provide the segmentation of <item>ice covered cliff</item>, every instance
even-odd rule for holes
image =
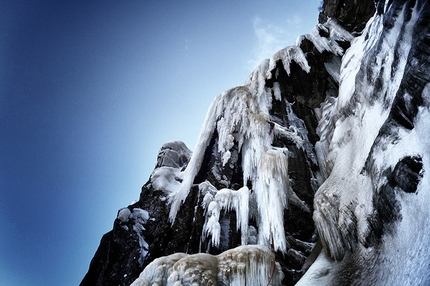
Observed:
[[[426,1],[348,1],[326,0],[318,24],[309,34],[298,37],[296,45],[284,48],[260,64],[242,86],[233,88],[216,97],[209,109],[193,153],[181,142],[167,142],[160,150],[155,168],[148,182],[144,185],[138,202],[120,210],[112,231],[104,236],[81,285],[195,285],[269,285],[384,285],[428,285],[430,281],[429,269],[430,253],[427,249],[430,233],[427,224],[428,211],[430,138],[426,131],[430,122],[429,47],[430,4]]]
[[[324,120],[320,121],[321,139],[316,145],[317,154],[325,154],[322,167],[329,176],[319,188],[314,199],[314,219],[324,249],[298,285],[430,285],[430,253],[427,247],[430,242],[430,229],[428,224],[429,210],[427,204],[430,198],[429,152],[430,94],[429,74],[430,68],[430,5],[428,1],[388,1],[378,3],[377,12],[367,24],[361,36],[354,39],[343,58],[339,76],[339,96],[326,106],[323,115]]]

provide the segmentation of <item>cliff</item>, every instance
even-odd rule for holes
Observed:
[[[160,150],[155,168],[148,182],[142,187],[139,202],[119,210],[112,231],[104,235],[81,285],[170,285],[199,283],[203,285],[360,285],[389,285],[402,284],[425,285],[430,282],[427,266],[430,257],[425,247],[430,241],[430,231],[426,225],[428,192],[429,138],[426,125],[429,121],[429,22],[430,5],[425,1],[347,1],[328,0],[323,3],[318,25],[308,34],[300,36],[295,45],[284,48],[260,64],[242,86],[232,88],[216,97],[209,109],[194,151],[190,151],[182,142],[167,142]]]

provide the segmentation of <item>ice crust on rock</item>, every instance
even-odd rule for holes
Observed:
[[[219,255],[215,256],[203,253],[189,255],[181,253],[172,254],[172,255],[156,259],[150,264],[145,269],[140,275],[141,276],[130,285],[135,286],[160,285],[229,285],[233,286],[252,285],[267,285],[270,279],[273,285],[282,285],[283,274],[279,263],[275,262],[275,256],[268,248],[252,245],[254,246],[242,246],[226,251]],[[272,267],[266,267],[273,264],[273,274]]]
[[[371,20],[361,36],[355,39],[344,57],[340,75],[339,96],[335,102],[336,110],[328,109],[323,110],[331,114],[323,118],[336,119],[335,125],[321,121],[320,126],[329,126],[334,129],[326,128],[323,140],[331,139],[328,150],[316,149],[327,154],[325,158],[328,178],[319,189],[315,197],[315,210],[314,219],[325,247],[335,259],[341,259],[346,251],[355,248],[357,232],[357,224],[367,224],[359,220],[367,216],[371,209],[364,205],[358,208],[358,202],[371,202],[370,184],[368,176],[363,176],[362,172],[371,149],[384,123],[390,114],[391,106],[401,81],[406,63],[407,57],[401,57],[395,61],[391,47],[400,42],[399,48],[401,52],[407,54],[410,47],[410,40],[406,37],[413,32],[406,30],[404,35],[398,34],[404,22],[402,12],[396,20],[392,29],[388,31],[382,37],[383,25],[383,16],[376,16]],[[382,85],[378,91],[373,91],[374,81],[382,77]],[[374,60],[370,72],[360,66]],[[384,96],[378,97],[373,96],[375,92]],[[414,27],[412,23],[404,28]]]
[[[333,54],[341,57],[344,53],[344,49],[339,45],[339,42],[351,42],[354,38],[350,33],[337,24],[335,20],[329,19],[325,24],[319,24],[315,27],[313,29],[310,34],[304,35],[297,39],[297,46],[300,46],[301,42],[306,39],[312,42],[317,50],[321,53],[325,51],[331,52]],[[326,34],[326,36],[322,36],[321,34]]]
[[[128,230],[126,223],[130,222],[132,223],[131,227],[132,231],[136,233],[139,239],[140,253],[139,262],[142,266],[148,253],[149,246],[144,237],[145,225],[150,218],[148,211],[138,208],[133,208],[130,212],[130,208],[124,208],[118,211],[117,219],[121,221],[125,229]]]
[[[429,151],[428,125],[430,120],[428,81],[428,52],[421,54],[419,49],[428,49],[429,26],[428,17],[430,9],[428,1],[385,1],[385,8],[371,18],[361,36],[354,39],[349,50],[344,55],[340,72],[338,98],[328,98],[323,106],[319,128],[321,140],[316,146],[318,160],[328,176],[316,194],[314,202],[314,218],[324,249],[297,285],[428,285],[430,281],[428,266],[430,254],[426,246],[430,243],[430,230],[425,218],[430,215],[426,202],[430,200]]]
[[[297,63],[303,70],[309,73],[310,67],[304,54],[301,48],[297,46],[289,46],[284,48],[274,54],[270,59],[269,68],[267,72],[267,78],[271,79],[271,71],[274,70],[278,61],[282,61],[284,68],[289,76],[291,72],[290,70],[290,66],[293,61]]]

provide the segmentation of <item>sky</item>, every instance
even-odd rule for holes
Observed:
[[[146,183],[155,165],[158,152],[163,143],[174,140],[183,141],[192,151],[196,142],[208,108],[215,96],[230,88],[241,85],[257,65],[280,49],[295,44],[296,37],[310,32],[317,23],[320,0],[248,1],[154,1],[150,0],[62,1],[30,1],[0,0],[0,163],[0,285],[78,285],[84,276],[103,234],[111,230],[118,210],[138,199],[142,185]]]

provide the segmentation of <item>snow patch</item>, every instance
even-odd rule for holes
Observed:
[[[182,177],[181,169],[172,167],[160,167],[155,169],[151,175],[150,180],[152,185],[154,189],[163,191],[167,195],[176,193],[180,186],[181,185]]]
[[[119,211],[117,217],[117,219],[121,220],[123,223],[128,221],[128,220],[130,216],[131,212],[128,208],[124,208],[120,210]]]

